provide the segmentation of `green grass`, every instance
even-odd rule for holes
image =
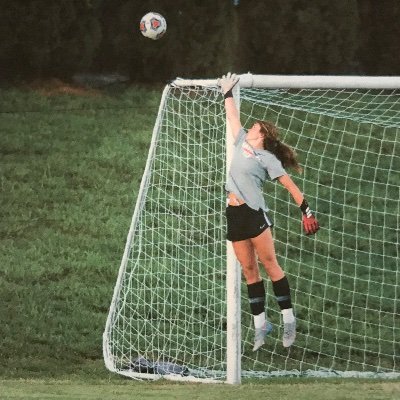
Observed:
[[[140,178],[142,174],[161,91],[135,87],[119,92],[84,93],[80,96],[63,94],[43,95],[33,90],[3,90],[0,94],[1,141],[0,214],[0,304],[0,338],[0,376],[57,376],[88,362],[101,359],[101,337],[127,233]]]
[[[222,384],[216,385],[194,384],[180,384],[161,381],[151,383],[130,381],[100,380],[86,382],[79,380],[39,380],[0,380],[0,399],[46,399],[69,400],[75,399],[84,400],[100,399],[104,400],[115,399],[121,400],[128,399],[167,399],[219,400],[224,398],[242,400],[258,400],[262,398],[281,400],[293,399],[304,400],[314,399],[335,400],[396,400],[400,398],[400,382],[395,382],[320,380],[279,380],[245,383],[240,386],[233,386]]]

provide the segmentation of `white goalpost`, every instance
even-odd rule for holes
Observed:
[[[243,377],[301,376],[400,377],[400,282],[399,263],[400,165],[400,77],[322,76],[271,76],[244,74],[233,94],[245,128],[257,119],[270,120],[278,126],[282,139],[296,150],[304,170],[302,175],[292,175],[311,203],[322,228],[313,238],[302,234],[300,213],[290,196],[276,183],[266,183],[264,192],[275,222],[273,231],[278,259],[290,281],[298,326],[297,339],[290,349],[283,348],[280,315],[267,276],[263,275],[267,290],[267,313],[275,328],[260,351],[252,352],[253,327],[246,293],[242,289],[241,271],[230,244],[225,238],[224,210],[226,205],[224,187],[232,146],[229,124],[225,120],[223,99],[215,79],[195,80],[178,79],[166,86],[163,92],[146,164],[103,336],[103,351],[106,367],[111,371],[137,379],[170,379],[187,381],[240,383]]]

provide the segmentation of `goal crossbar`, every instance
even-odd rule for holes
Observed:
[[[313,76],[305,75],[260,75],[247,73],[239,75],[240,79],[239,84],[241,88],[279,88],[283,89],[287,88],[306,89],[392,89],[400,89],[400,76],[351,76],[317,75]],[[176,86],[200,86],[207,87],[217,86],[219,79],[184,79],[178,78],[171,83]]]

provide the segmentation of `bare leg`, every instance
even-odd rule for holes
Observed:
[[[254,238],[250,239],[253,246],[257,254],[260,261],[263,265],[267,274],[270,278],[272,282],[282,279],[285,275],[277,260],[275,250],[274,242],[270,228],[268,228],[258,236]]]
[[[296,335],[296,323],[291,304],[289,284],[282,269],[278,263],[276,256],[274,243],[270,227],[254,239],[253,237],[251,240],[259,259],[262,263],[266,271],[272,282],[274,291],[275,294],[282,313],[284,323],[283,344],[284,347],[290,347],[294,342]]]
[[[242,267],[242,271],[246,281],[248,285],[261,281],[261,278],[254,247],[250,239],[245,240],[232,242],[233,247],[237,258]]]
[[[233,242],[233,247],[237,258],[241,265],[243,274],[246,280],[249,298],[251,312],[252,312],[255,330],[255,335],[253,351],[256,351],[264,344],[266,335],[271,331],[272,325],[266,321],[265,308],[265,292],[264,283],[261,277],[254,247],[250,239],[241,241]]]

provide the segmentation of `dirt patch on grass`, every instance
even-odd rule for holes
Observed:
[[[65,82],[59,79],[50,79],[48,80],[37,80],[32,82],[28,85],[29,89],[37,91],[41,94],[45,96],[51,96],[63,94],[79,96],[94,97],[101,96],[101,91],[96,89],[86,87],[71,83]]]

